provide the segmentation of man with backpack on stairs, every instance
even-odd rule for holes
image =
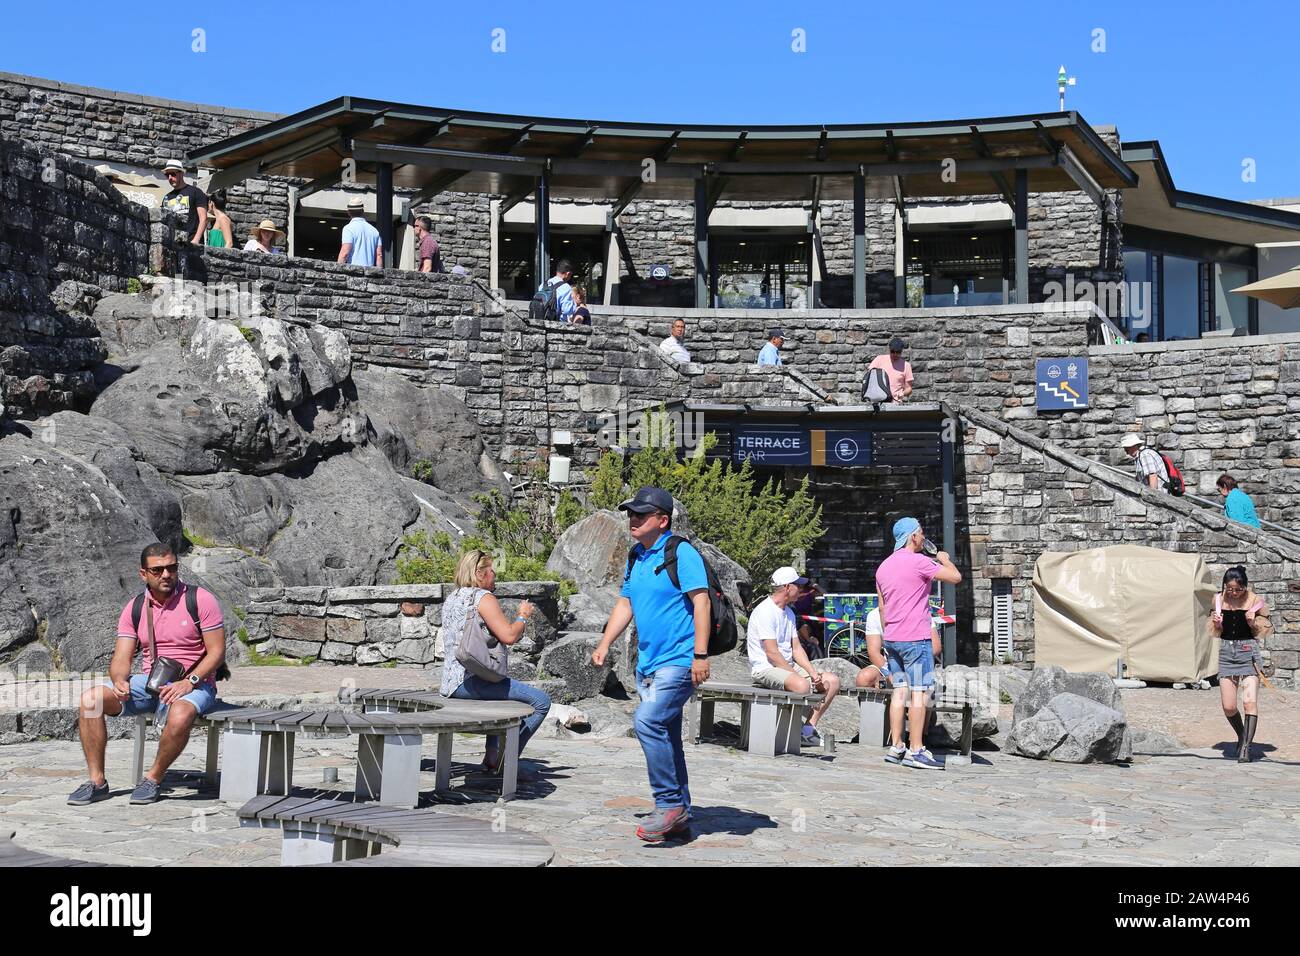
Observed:
[[[530,302],[529,307],[529,318],[538,322],[568,322],[575,313],[577,308],[572,289],[573,268],[570,260],[562,259],[557,263],[554,276],[541,286]]]
[[[1177,496],[1183,495],[1185,490],[1183,477],[1169,456],[1145,446],[1141,436],[1135,433],[1129,433],[1122,438],[1121,443],[1125,454],[1134,461],[1136,479],[1150,488]]]

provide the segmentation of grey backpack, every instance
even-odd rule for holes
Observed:
[[[877,368],[870,368],[864,381],[862,397],[866,401],[874,405],[893,401],[893,399],[888,377],[883,369]]]

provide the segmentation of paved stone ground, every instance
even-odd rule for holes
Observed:
[[[1300,799],[1295,762],[1271,758],[1243,766],[1208,748],[1171,756],[1139,757],[1131,767],[1054,765],[984,751],[971,767],[938,773],[885,765],[879,749],[842,744],[835,754],[759,759],[718,744],[699,745],[688,752],[698,824],[693,842],[649,847],[634,839],[636,816],[650,808],[641,753],[634,739],[534,741],[524,762],[540,779],[523,787],[520,799],[501,806],[468,770],[481,756],[481,737],[457,738],[455,789],[441,805],[447,812],[485,819],[504,813],[504,822],[542,835],[554,845],[560,865],[694,865],[724,863],[1038,865],[1300,865]],[[130,741],[110,741],[108,763],[114,799],[82,809],[65,806],[66,795],[85,777],[77,744],[53,741],[0,747],[0,830],[17,830],[19,844],[53,854],[106,862],[148,865],[277,865],[279,831],[239,829],[233,811],[197,787],[204,742],[199,735],[177,765],[197,771],[190,779],[173,772],[169,797],[148,808],[128,805]],[[349,790],[354,781],[354,744],[346,738],[299,739],[294,779],[303,794],[321,786],[323,767],[339,768],[339,790]]]

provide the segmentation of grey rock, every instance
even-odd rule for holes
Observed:
[[[39,738],[44,737],[63,740],[73,739],[77,736],[78,712],[76,708],[47,708],[23,711],[20,731],[30,737]]]
[[[753,592],[750,576],[746,570],[714,546],[697,538],[687,536],[688,538],[716,573],[724,591],[728,596],[738,612],[749,606]]]
[[[1062,693],[1070,693],[1086,698],[1123,713],[1122,696],[1108,675],[1101,673],[1070,673],[1057,666],[1035,667],[1023,692],[1016,701],[1013,716],[1013,727],[1035,714],[1052,699]]]
[[[0,514],[8,519],[0,522],[0,584],[6,597],[0,604],[0,630],[10,635],[10,649],[0,653],[0,659],[11,658],[19,645],[33,635],[22,615],[36,616],[38,632],[61,666],[75,672],[105,667],[113,651],[112,625],[125,605],[141,587],[138,571],[140,550],[156,538],[141,516],[125,501],[101,470],[79,458],[14,431],[0,436]]]
[[[566,631],[602,631],[608,619],[608,613],[602,609],[600,603],[594,598],[582,591],[571,596],[562,607],[560,614],[560,627]]]
[[[353,371],[353,381],[375,434],[375,441],[396,468],[409,476],[416,461],[426,462],[431,472],[427,480],[430,485],[449,493],[473,493],[496,489],[509,496],[509,485],[483,443],[474,414],[447,389],[418,385],[397,373],[372,367]]]
[[[1015,723],[1007,741],[1008,750],[1021,756],[1073,763],[1120,762],[1131,758],[1131,739],[1123,713],[1087,697],[1067,692],[1058,694],[1031,716]]]
[[[167,315],[159,296],[151,289],[149,294],[114,293],[102,296],[96,304],[92,317],[107,347],[109,362],[120,363],[126,356],[137,356],[159,342],[177,339],[177,323]],[[160,294],[165,286],[157,286]]]
[[[538,679],[525,682],[545,692],[554,703],[569,704],[574,704],[579,698],[569,690],[566,681],[556,678]]]
[[[319,657],[324,643],[310,642],[277,637],[271,642],[273,652],[289,657],[299,658],[314,657]]]
[[[525,659],[512,655],[508,661],[508,675],[510,679],[528,682],[537,679],[538,666]]]
[[[596,697],[604,687],[607,676],[617,660],[618,644],[612,647],[604,665],[598,668],[592,665],[590,657],[602,637],[599,633],[578,632],[565,635],[543,651],[538,666],[538,675],[544,679],[553,678],[563,680],[569,694],[578,699]]]
[[[7,731],[0,733],[0,746],[22,744],[34,742],[35,738],[19,732]]]
[[[280,582],[274,567],[266,560],[233,548],[196,548],[180,557],[184,577],[203,586],[215,595],[225,612],[228,640],[233,637],[238,625],[237,616],[233,612],[248,606],[251,589],[277,586]]]
[[[1159,731],[1146,728],[1130,727],[1132,752],[1136,753],[1149,754],[1166,754],[1179,753],[1186,749],[1186,745],[1174,735]]]
[[[397,642],[392,651],[392,658],[400,662],[421,664],[432,663],[435,659],[434,641],[430,638],[423,639],[408,639]]]
[[[173,476],[171,483],[179,494],[187,531],[223,546],[262,552],[291,518],[290,504],[277,484],[270,478],[233,472],[220,472],[212,475]]]
[[[628,551],[633,543],[627,531],[627,520],[616,512],[602,509],[575,523],[560,536],[547,563],[547,569],[575,582],[580,590],[607,616],[616,604],[626,569]]]

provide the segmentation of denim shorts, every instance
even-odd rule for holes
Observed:
[[[144,674],[136,674],[129,678],[130,696],[121,701],[123,707],[122,716],[135,716],[152,713],[155,715],[155,723],[160,727],[165,724],[169,707],[158,697],[149,694],[146,688],[148,676]],[[200,717],[211,711],[217,700],[217,693],[214,681],[207,681],[200,684],[181,699],[193,706]],[[110,684],[109,693],[115,693]]]
[[[930,639],[924,639],[919,641],[903,642],[884,641],[883,649],[888,665],[888,675],[891,679],[894,688],[909,687],[916,691],[932,689],[934,685],[934,656]]]

